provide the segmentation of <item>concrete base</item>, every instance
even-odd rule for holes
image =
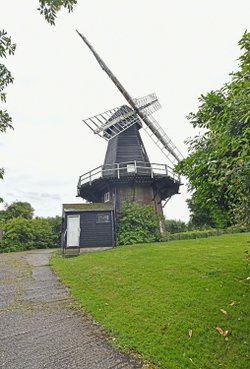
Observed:
[[[69,248],[64,248],[63,251],[63,256],[66,257],[70,257],[79,256],[80,254],[80,248],[78,247],[67,247]]]
[[[84,253],[95,252],[109,250],[113,248],[114,247],[93,247],[91,248],[82,248],[80,249],[80,253]]]

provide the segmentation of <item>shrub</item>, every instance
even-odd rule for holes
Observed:
[[[122,213],[118,219],[117,226],[117,244],[120,245],[132,244],[153,242],[161,239],[160,229],[160,225],[161,217],[155,213],[154,209],[149,205],[144,205],[142,206],[137,203],[126,202],[123,203]]]
[[[165,221],[164,222],[166,231],[170,233],[176,233],[183,232],[187,230],[187,226],[185,222],[181,221],[182,220],[165,219]]]
[[[5,252],[20,251],[32,249],[37,248],[48,248],[57,247],[59,243],[58,240],[58,233],[54,231],[51,225],[50,221],[44,218],[26,219],[22,217],[18,217],[9,220],[5,222],[4,227],[4,239],[0,243],[0,252]]]
[[[20,251],[32,248],[33,243],[32,240],[32,226],[29,220],[21,217],[19,218],[14,218],[6,222],[4,228],[4,239],[1,243],[1,251],[3,252]]]
[[[235,233],[244,232],[250,232],[250,228],[245,226],[233,226],[235,227],[231,227],[224,229],[219,229],[213,228],[215,229],[201,230],[194,230],[185,232],[173,233],[175,234],[165,233],[162,239],[163,241],[182,240],[186,239],[205,238],[212,236],[218,236],[218,235]]]

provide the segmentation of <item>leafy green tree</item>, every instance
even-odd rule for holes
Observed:
[[[4,64],[0,63],[0,102],[5,104],[6,100],[6,94],[5,90],[9,84],[13,83],[14,79],[10,72]],[[11,39],[3,29],[0,33],[0,61],[5,58],[9,55],[13,55],[15,51],[16,45],[12,43]],[[9,115],[7,111],[0,106],[0,132],[6,132],[7,128],[13,128],[11,123],[13,119]],[[0,179],[3,179],[4,169],[0,167]],[[0,202],[4,201],[0,196]]]
[[[21,250],[36,247],[51,247],[60,244],[59,217],[51,218],[47,220],[41,219],[36,219],[31,223],[27,220],[32,218],[34,210],[29,203],[21,202],[16,202],[8,206],[5,211],[0,211],[0,227],[5,229],[5,237],[4,241],[0,243],[0,251],[8,251]],[[66,8],[69,12],[73,11],[73,7],[78,2],[75,0],[39,0],[40,6],[38,10],[44,15],[46,20],[51,24],[55,24],[56,13],[63,7]],[[0,63],[0,103],[6,103],[6,94],[5,90],[9,84],[13,83],[14,79],[11,73],[4,64]],[[3,29],[0,33],[0,61],[9,55],[13,55],[17,46],[11,42],[11,38]],[[0,132],[5,132],[9,128],[13,129],[12,123],[12,119],[6,110],[0,106]],[[4,169],[0,167],[0,179],[3,179],[4,173]],[[0,196],[0,202],[4,201]]]
[[[47,217],[46,219],[48,222],[52,230],[54,237],[55,244],[60,245],[61,239],[61,224],[62,218],[60,216],[57,216],[53,217]]]
[[[33,239],[32,226],[30,220],[21,217],[19,218],[14,218],[9,220],[5,223],[4,232],[4,240],[0,242],[0,252],[22,251],[27,249],[31,249],[33,245]]]
[[[73,11],[74,6],[77,4],[77,0],[39,0],[39,7],[38,9],[40,12],[50,24],[54,25],[57,13],[61,8],[66,8],[69,12]],[[0,60],[14,54],[16,48],[16,44],[13,44],[10,36],[8,36],[6,31],[2,30],[0,33]],[[0,102],[6,102],[6,94],[5,90],[7,86],[11,83],[13,83],[14,79],[11,73],[4,64],[0,63]],[[9,128],[13,129],[12,123],[12,119],[8,112],[0,107],[0,132],[6,132],[6,129]],[[0,179],[3,179],[4,173],[4,169],[0,167]],[[3,200],[0,196],[0,202],[3,202]]]
[[[53,230],[50,222],[45,218],[41,218],[27,219],[22,217],[18,217],[7,220],[4,224],[4,237],[2,241],[0,241],[0,252],[5,252],[20,251],[38,248],[50,248],[59,247],[60,243],[59,240],[58,233]]]
[[[6,206],[6,208],[5,213],[4,211],[1,213],[4,213],[4,218],[7,220],[14,218],[21,217],[26,218],[24,219],[29,219],[33,218],[34,213],[34,209],[32,207],[28,202],[24,202],[16,201],[11,204]]]
[[[167,219],[166,218],[164,222],[165,228],[165,230],[170,233],[174,233],[185,232],[187,230],[187,226],[186,223],[180,220]]]
[[[6,94],[5,90],[7,86],[11,83],[13,83],[14,78],[12,76],[10,72],[4,64],[0,64],[0,101],[2,102],[6,102]],[[16,45],[12,43],[11,39],[4,30],[0,32],[0,59],[5,58],[9,55],[13,55],[15,51],[16,47]],[[0,111],[0,132],[6,132],[7,127],[8,128],[13,128],[11,123],[12,121],[11,117],[9,115],[6,111],[1,108]]]
[[[51,24],[54,26],[57,13],[62,7],[67,9],[69,11],[67,12],[72,12],[74,7],[77,3],[77,0],[39,0],[40,7],[38,9],[40,12],[40,14],[44,15],[46,20]]]
[[[207,95],[199,97],[200,105],[198,112],[189,114],[188,118],[193,126],[204,129],[205,133],[187,141],[189,148],[189,155],[177,165],[176,170],[188,179],[188,186],[193,195],[189,205],[192,212],[193,221],[197,220],[199,224],[209,222],[211,226],[224,227],[240,223],[249,223],[250,219],[250,33],[246,31],[239,43],[243,53],[239,59],[239,70],[230,74],[232,80],[217,91],[211,91]],[[202,221],[202,214],[205,215]]]
[[[218,222],[217,220],[216,222],[216,217],[213,217],[211,209],[207,208],[205,212],[201,206],[196,204],[194,200],[194,196],[193,194],[193,198],[187,200],[187,203],[191,213],[192,214],[190,220],[188,224],[188,229],[192,230],[193,229],[207,229],[212,227],[213,228],[219,227]],[[224,224],[225,219],[224,217],[223,224]],[[227,219],[227,214],[225,216]]]
[[[144,243],[158,241],[161,239],[160,228],[160,222],[162,219],[155,213],[154,209],[150,205],[146,205],[142,206],[140,204],[131,202],[124,202],[123,206],[122,213],[118,219],[117,228],[117,241],[118,245],[134,244],[139,243]]]
[[[32,236],[33,248],[46,248],[57,247],[59,246],[58,241],[56,235],[53,231],[49,221],[47,219],[38,217],[34,219],[33,218],[30,222],[32,227]]]

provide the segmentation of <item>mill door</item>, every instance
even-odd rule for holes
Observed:
[[[80,215],[78,214],[74,215],[68,215],[67,218],[67,247],[75,247],[79,246],[80,238]]]

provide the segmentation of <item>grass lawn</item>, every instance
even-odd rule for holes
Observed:
[[[54,257],[51,262],[63,282],[69,287],[74,298],[111,334],[118,346],[124,350],[140,353],[144,359],[153,363],[155,368],[180,369],[249,369],[249,317],[249,294],[247,277],[249,272],[246,251],[250,249],[250,233],[244,234],[233,234],[201,239],[118,247],[112,250],[97,253],[83,254],[79,257],[68,259]]]

